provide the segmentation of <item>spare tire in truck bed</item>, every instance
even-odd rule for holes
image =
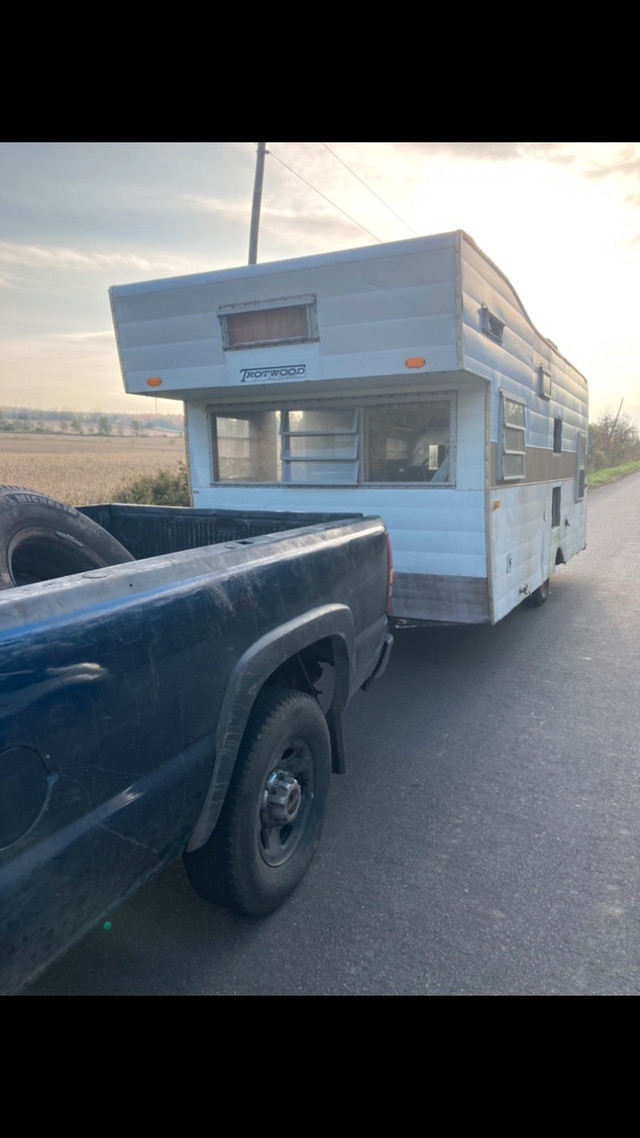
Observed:
[[[131,554],[103,528],[70,506],[29,489],[11,486],[0,486],[0,589],[7,589],[106,566],[135,560]]]

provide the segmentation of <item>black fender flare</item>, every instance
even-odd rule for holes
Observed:
[[[236,759],[253,705],[270,676],[283,664],[297,653],[321,640],[331,640],[336,660],[336,680],[334,698],[327,719],[333,743],[341,747],[340,716],[350,696],[353,681],[352,670],[355,653],[355,630],[352,612],[346,605],[334,604],[316,608],[273,630],[258,640],[240,657],[227,683],[216,730],[214,770],[201,813],[187,847],[187,853],[198,849],[208,840],[218,819],[231,778]]]

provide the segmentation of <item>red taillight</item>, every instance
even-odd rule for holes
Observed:
[[[386,607],[386,611],[387,617],[390,617],[391,613],[393,586],[393,565],[391,544],[388,532],[385,532],[387,554],[388,570],[387,598]]]

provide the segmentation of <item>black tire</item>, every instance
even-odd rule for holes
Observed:
[[[547,600],[549,595],[550,587],[549,578],[543,584],[536,589],[530,596],[526,598],[525,603],[528,607],[541,607]]]
[[[0,486],[0,589],[7,589],[106,566],[135,560],[131,554],[100,526],[70,506],[29,489],[10,486]]]
[[[258,699],[247,726],[221,816],[209,841],[199,850],[185,854],[185,867],[191,884],[204,899],[252,917],[264,916],[278,907],[298,885],[310,865],[321,834],[330,779],[331,757],[329,734],[325,717],[315,698],[295,690],[265,691]]]

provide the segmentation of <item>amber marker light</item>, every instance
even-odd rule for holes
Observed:
[[[410,357],[405,360],[405,365],[409,368],[419,368],[424,366],[426,362],[425,357]]]
[[[160,377],[154,376],[156,377],[151,377],[147,378],[146,382],[147,386],[152,387],[157,387],[161,386],[162,382]]]
[[[492,504],[492,508],[495,510],[501,507],[501,502],[499,499],[495,499]]]

